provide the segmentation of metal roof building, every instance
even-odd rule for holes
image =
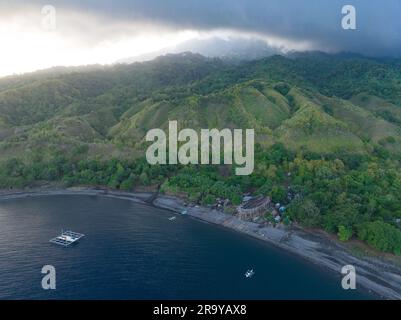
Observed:
[[[271,201],[269,197],[259,196],[248,201],[242,205],[238,207],[238,215],[241,220],[248,220],[258,216],[266,211],[267,208]]]

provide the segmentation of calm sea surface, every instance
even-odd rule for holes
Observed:
[[[171,212],[136,204],[129,201],[98,196],[87,196],[69,195],[0,200],[0,299],[366,299],[373,298],[362,290],[346,291],[341,288],[341,275],[329,272],[263,242],[220,227],[204,223],[185,216],[177,216],[176,220],[170,222]],[[59,234],[62,228],[86,234],[78,244],[65,248],[50,244],[49,240]],[[44,265],[53,265],[56,269],[57,290],[42,290],[41,285],[41,270]],[[255,269],[255,275],[249,279],[244,278],[244,272],[250,268]]]

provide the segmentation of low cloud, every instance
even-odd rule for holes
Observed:
[[[386,56],[401,57],[401,0],[354,0],[350,1],[338,0],[165,0],[70,0],[66,1],[54,0],[15,0],[11,2],[0,0],[0,35],[2,50],[0,65],[0,75],[30,71],[57,65],[74,65],[98,63],[110,63],[123,58],[153,52],[176,45],[186,40],[228,34],[231,38],[245,37],[264,40],[273,47],[282,50],[320,50],[330,52],[346,51],[359,53],[370,56]],[[57,29],[51,32],[44,31],[41,25],[43,17],[41,11],[45,4],[55,6],[57,17]],[[341,25],[342,15],[341,8],[348,3],[356,8],[357,18],[357,30],[344,30]]]
[[[199,0],[130,0],[116,0],[112,1],[96,0],[83,1],[77,0],[62,1],[56,0],[51,2],[61,13],[65,10],[96,18],[97,23],[92,29],[86,26],[80,30],[81,36],[85,35],[97,41],[109,36],[144,30],[137,26],[157,26],[158,30],[169,29],[186,29],[207,31],[217,29],[225,29],[258,34],[264,36],[282,39],[286,41],[295,43],[299,42],[310,43],[313,48],[328,51],[352,51],[370,55],[401,55],[401,0],[388,0],[384,1],[374,0],[355,0],[344,2],[344,0]],[[357,30],[342,30],[341,25],[341,8],[347,4],[355,5],[357,12]],[[30,7],[43,5],[43,1],[17,1],[13,3],[14,8]],[[110,34],[103,32],[110,29]],[[70,27],[76,31],[79,28]]]

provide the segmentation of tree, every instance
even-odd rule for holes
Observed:
[[[274,202],[279,202],[281,203],[286,201],[286,199],[287,193],[285,188],[281,186],[273,186],[273,187],[270,193],[271,198],[273,201]]]
[[[306,227],[319,227],[321,221],[320,210],[312,200],[308,199],[304,199],[297,197],[291,204],[288,212],[291,217],[295,220],[299,222]]]
[[[214,204],[216,200],[215,197],[209,194],[204,197],[203,197],[202,201],[202,205],[210,205]]]
[[[338,234],[339,240],[345,242],[349,240],[352,237],[353,233],[352,229],[346,227],[341,225],[341,226],[338,227]]]
[[[120,188],[124,190],[132,190],[133,187],[135,182],[135,177],[132,173],[128,178],[121,183]]]
[[[147,174],[145,173],[147,172],[142,172],[139,177],[139,180],[141,184],[145,185],[149,185],[151,182]]]
[[[391,252],[400,256],[401,252],[401,230],[393,226],[382,221],[376,221],[374,222],[368,222],[361,225],[358,231],[358,235],[359,239],[367,242],[368,244],[377,249],[386,252]]]
[[[10,158],[12,159],[7,160],[5,164],[5,170],[6,174],[12,177],[18,177],[22,175],[24,167],[24,163],[19,159],[15,158]]]

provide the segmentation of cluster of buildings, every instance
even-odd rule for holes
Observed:
[[[257,196],[251,196],[249,193],[243,196],[241,205],[235,208],[228,199],[221,198],[217,198],[214,204],[208,206],[214,210],[227,212],[231,211],[234,215],[236,213],[237,217],[241,220],[246,221],[261,222],[260,223],[266,222],[266,217],[269,217],[270,213],[272,220],[268,219],[269,221],[277,223],[281,222],[285,212],[286,208],[285,206],[279,203],[273,203],[270,197],[261,195]],[[287,196],[287,199],[290,200],[294,197],[292,193],[289,189]],[[185,207],[186,206],[191,204],[185,203]]]

